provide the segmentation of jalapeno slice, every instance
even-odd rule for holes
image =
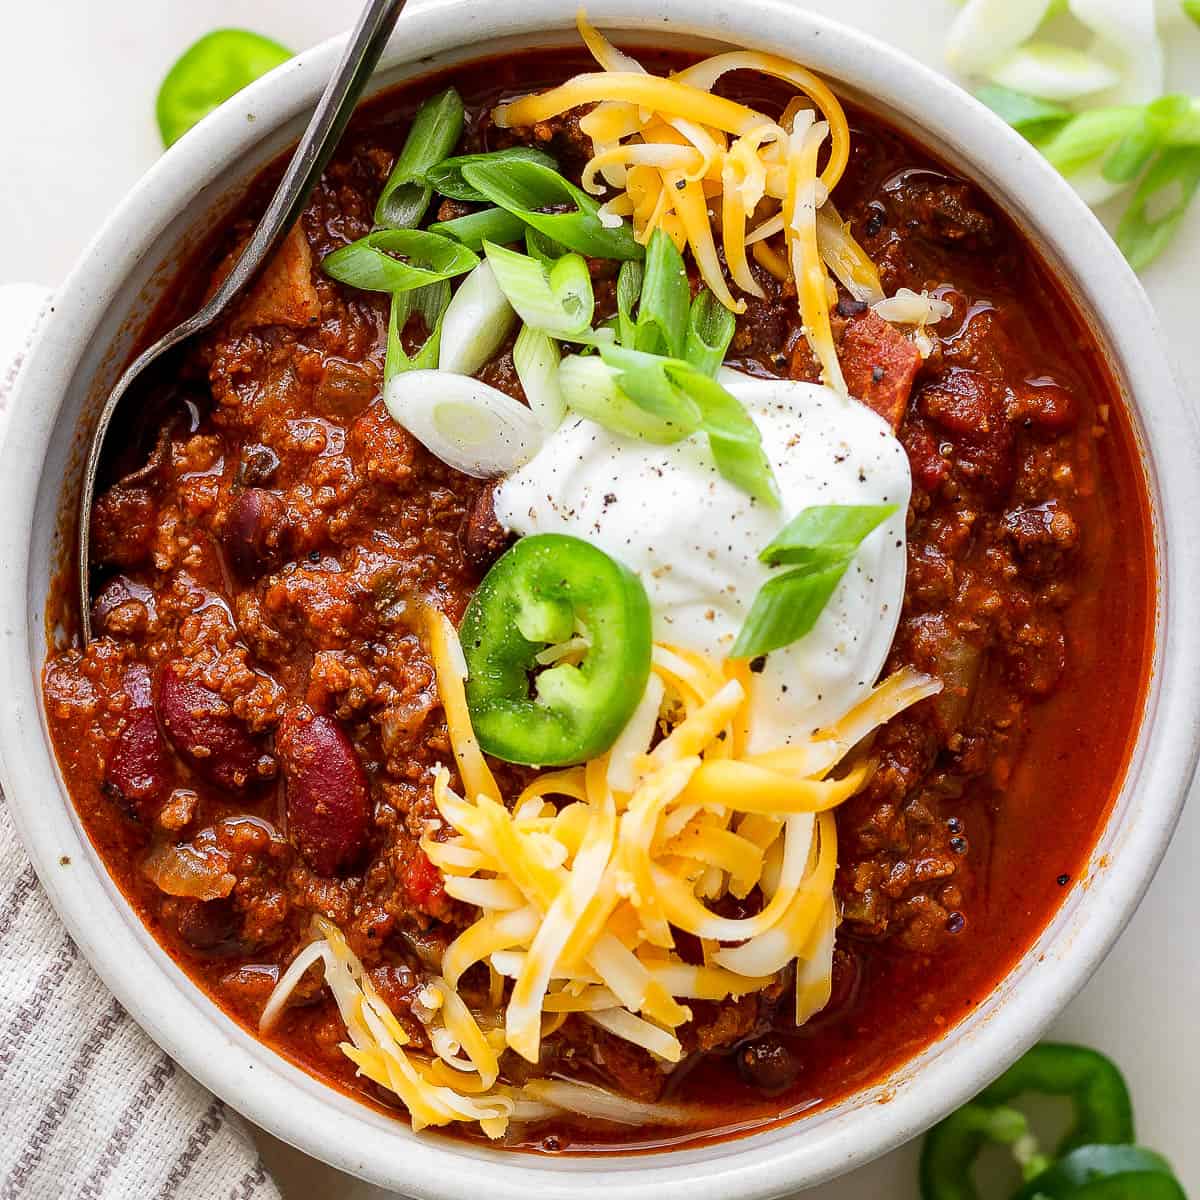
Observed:
[[[164,145],[168,147],[210,112],[250,83],[292,57],[292,51],[270,39],[249,31],[237,29],[222,29],[204,36],[191,46],[173,65],[160,87],[156,105],[156,116]]]
[[[978,1096],[930,1130],[923,1145],[920,1166],[922,1200],[980,1200],[971,1172],[975,1161],[987,1143],[1010,1146],[1028,1182],[1014,1194],[1014,1200],[1183,1200],[1183,1193],[1164,1157],[1133,1144],[1134,1124],[1129,1090],[1118,1067],[1102,1054],[1088,1048],[1069,1044],[1043,1043],[1035,1047]],[[1039,1151],[1025,1115],[1011,1103],[1026,1095],[1062,1096],[1071,1100],[1075,1118],[1050,1157]]]
[[[562,766],[583,762],[604,752],[613,744],[643,695],[651,664],[651,613],[645,590],[635,574],[590,543],[567,535],[545,534],[522,538],[494,564],[478,588],[464,615],[460,635],[468,668],[466,695],[475,733],[484,751],[499,759],[530,766]],[[561,648],[565,657],[551,663],[549,649]]]
[[[1141,1146],[1097,1144],[1077,1148],[1040,1173],[1015,1195],[1014,1200],[1075,1200],[1081,1189],[1100,1180],[1119,1178],[1128,1182],[1130,1178],[1157,1175],[1173,1180],[1172,1166],[1162,1155]],[[1138,1191],[1129,1195],[1141,1195]]]

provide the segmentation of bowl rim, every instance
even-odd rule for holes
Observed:
[[[1183,619],[1183,599],[1200,591],[1200,541],[1188,535],[1186,514],[1200,510],[1200,441],[1195,420],[1176,389],[1148,297],[1093,214],[1028,144],[947,78],[867,35],[779,0],[748,0],[735,6],[704,0],[663,0],[651,16],[635,0],[593,0],[591,17],[599,26],[660,36],[691,35],[791,54],[835,81],[887,104],[968,168],[1048,246],[1127,382],[1144,449],[1158,544],[1159,608],[1152,686],[1124,788],[1098,844],[1121,869],[1094,860],[1083,913],[1080,886],[1001,987],[1020,984],[1020,995],[1000,995],[886,1079],[796,1125],[666,1154],[542,1158],[506,1153],[441,1137],[422,1136],[317,1082],[246,1034],[200,993],[149,936],[108,878],[63,794],[42,721],[39,681],[45,646],[30,559],[36,541],[51,532],[34,526],[45,458],[87,333],[107,306],[121,301],[130,273],[200,187],[311,105],[339,54],[343,37],[320,44],[272,72],[207,119],[156,164],[110,217],[60,291],[18,381],[0,461],[0,499],[10,516],[0,527],[1,682],[9,702],[0,707],[0,754],[10,811],[49,896],[90,963],[145,1030],[203,1084],[265,1129],[326,1161],[372,1182],[439,1200],[474,1200],[481,1168],[497,1200],[524,1200],[530,1188],[549,1198],[614,1188],[631,1200],[757,1200],[825,1181],[900,1145],[966,1099],[1030,1045],[1100,963],[1151,881],[1182,807],[1200,744],[1193,716],[1200,701],[1200,632]],[[378,71],[380,76],[413,62],[421,75],[443,59],[486,58],[499,38],[561,42],[573,25],[558,0],[526,0],[521,6],[479,6],[471,0],[444,0],[406,13]]]

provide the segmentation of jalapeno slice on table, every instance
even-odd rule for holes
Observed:
[[[920,1176],[922,1200],[980,1200],[971,1170],[987,1143],[1010,1146],[1027,1182],[1014,1193],[1012,1200],[1187,1200],[1166,1159],[1152,1151],[1133,1144],[1134,1124],[1130,1094],[1119,1068],[1104,1055],[1083,1046],[1042,1042],[970,1102],[939,1123],[927,1134],[921,1153]],[[1059,1096],[1071,1100],[1074,1118],[1051,1156],[1040,1152],[1026,1116],[1012,1104],[1022,1096]]]
[[[493,565],[469,603],[459,632],[468,668],[466,697],[476,735],[484,751],[505,761],[534,766],[561,766],[579,763],[601,754],[613,744],[642,697],[649,674],[651,650],[651,613],[645,590],[634,573],[586,541],[566,535],[544,534],[522,538]]]

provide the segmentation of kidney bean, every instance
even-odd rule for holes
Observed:
[[[149,669],[145,665],[134,663],[126,670],[122,688],[132,702],[127,717],[109,755],[104,778],[105,791],[124,805],[133,817],[147,824],[154,820],[173,784],[170,755],[161,735],[154,709]]]
[[[183,663],[165,662],[158,673],[158,712],[167,735],[178,754],[202,776],[221,787],[235,791],[274,774],[274,763],[216,692],[185,676]]]
[[[511,536],[500,524],[495,515],[493,486],[486,486],[477,495],[467,512],[460,536],[464,555],[471,564],[481,571],[486,570],[505,549]]]
[[[277,566],[283,555],[282,538],[284,531],[284,503],[277,494],[260,488],[249,488],[240,493],[229,508],[223,542],[231,567],[244,580],[254,579]]]
[[[352,869],[366,847],[369,816],[369,786],[363,767],[350,741],[336,721],[305,708],[288,712],[278,730],[276,744],[286,780],[287,817],[290,837],[308,863],[321,875],[333,875]]]

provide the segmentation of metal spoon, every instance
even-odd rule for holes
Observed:
[[[184,321],[148,348],[127,369],[104,402],[93,434],[83,477],[80,496],[77,549],[81,629],[85,647],[92,637],[90,607],[90,524],[98,470],[115,412],[133,383],[155,361],[187,339],[213,325],[259,271],[297,221],[336,146],[391,33],[406,0],[367,0],[336,70],[325,89],[277,189],[237,263],[210,300],[192,317]]]

